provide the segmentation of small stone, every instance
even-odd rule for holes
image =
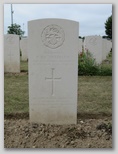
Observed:
[[[62,145],[62,148],[65,148],[65,145]]]
[[[84,123],[81,119],[80,123],[83,124]]]
[[[27,128],[26,127],[25,132],[28,132],[30,130]]]
[[[106,119],[105,117],[104,121],[108,121],[107,117]]]
[[[91,148],[91,144],[88,144],[88,148]]]
[[[69,145],[71,143],[67,141],[66,144],[67,145]]]
[[[71,140],[71,144],[74,144],[76,142],[72,141]]]
[[[75,139],[76,144],[78,142],[80,141],[77,139]]]
[[[63,134],[64,137],[68,135],[67,134]]]
[[[108,134],[105,138],[106,140],[110,140],[110,136]]]
[[[38,124],[34,123],[32,124],[32,128],[37,128],[38,126]]]
[[[92,137],[95,137],[96,133],[94,130],[93,133],[92,131],[90,136]]]

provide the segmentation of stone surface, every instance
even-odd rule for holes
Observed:
[[[87,52],[85,51],[90,51],[95,59],[96,59],[96,63],[100,64],[102,61],[102,37],[100,36],[94,35],[96,36],[92,35],[94,36],[86,36],[84,42],[84,51]]]
[[[107,40],[106,39],[102,39],[102,60],[105,60],[107,55]]]
[[[22,38],[20,41],[20,47],[22,55],[22,61],[27,61],[28,60],[28,56],[27,45],[27,38]]]
[[[29,65],[29,94],[30,116],[30,122],[38,122],[54,124],[75,124],[77,121],[77,100],[78,70],[78,32],[79,26],[77,22],[69,20],[59,19],[43,19],[39,20],[29,21],[28,26],[29,33],[28,37]]]
[[[110,52],[112,48],[112,42],[111,41],[106,39],[102,39],[102,58],[104,61]]]
[[[82,51],[82,47],[83,43],[82,39],[79,38],[79,52],[77,53],[81,53]]]
[[[18,35],[10,34],[6,34],[4,37],[4,72],[6,72],[19,73],[20,71],[20,56],[19,41],[19,37]]]
[[[110,51],[111,51],[112,47],[112,42],[109,40],[107,40],[107,56]]]

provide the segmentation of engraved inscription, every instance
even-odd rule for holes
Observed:
[[[52,86],[51,95],[54,96],[54,86],[55,88],[54,82],[60,80],[62,78],[60,77],[56,78],[55,76],[54,78],[54,72],[55,68],[52,68],[52,72],[50,73],[52,73],[52,77],[45,77],[45,80],[50,81],[51,81]]]
[[[44,28],[43,32],[42,30],[42,36],[41,34],[42,41],[44,44],[46,46],[50,48],[54,49],[62,45],[64,41],[65,37],[64,31],[63,30],[60,26],[52,24],[53,25],[50,25]]]
[[[90,38],[89,43],[93,45],[96,45],[97,43],[97,38]]]

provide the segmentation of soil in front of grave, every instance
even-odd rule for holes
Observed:
[[[112,122],[111,117],[106,117],[108,118],[94,119],[78,119],[78,121],[76,125],[57,125],[45,124],[39,123],[41,124],[32,123],[26,118],[19,119],[9,118],[5,118],[4,123],[4,148],[112,148]]]

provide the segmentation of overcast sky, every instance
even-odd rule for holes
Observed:
[[[79,22],[79,36],[97,35],[101,35],[101,36],[105,35],[105,29],[104,24],[108,18],[112,13],[112,4],[12,4],[13,12],[14,10],[13,17],[13,23],[15,23],[21,25],[21,29],[25,31],[25,35],[27,35],[27,22],[31,20],[46,18],[60,18],[74,20],[78,22]],[[5,35],[7,32],[7,28],[10,24],[11,26],[11,4],[4,4],[4,31]]]

